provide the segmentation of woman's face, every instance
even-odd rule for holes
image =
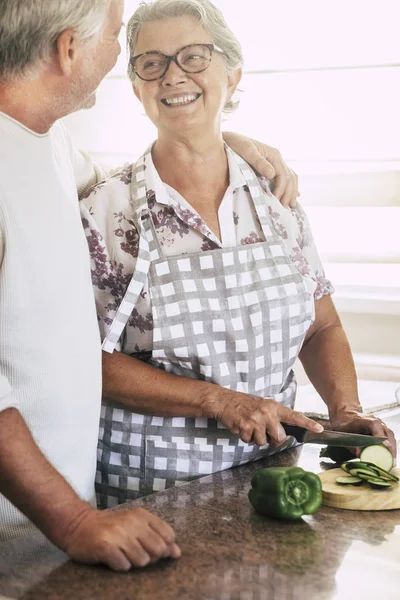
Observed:
[[[164,76],[154,81],[144,81],[136,76],[133,86],[135,94],[142,103],[147,115],[160,131],[183,133],[187,130],[201,128],[202,132],[213,128],[219,130],[222,110],[226,102],[230,99],[238,84],[241,76],[240,69],[231,74],[227,73],[223,56],[217,52],[213,52],[211,63],[207,69],[199,73],[184,73],[175,62],[171,61],[168,70]],[[135,55],[151,51],[158,51],[166,55],[174,55],[183,47],[190,44],[211,44],[212,40],[209,34],[194,19],[185,16],[154,21],[143,25],[139,34]],[[172,100],[180,98],[181,102],[172,104]]]

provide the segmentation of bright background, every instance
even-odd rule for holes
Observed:
[[[285,159],[300,176],[301,201],[309,216],[325,267],[337,290],[334,299],[351,342],[359,373],[364,377],[400,381],[400,40],[399,36],[400,0],[245,0],[214,0],[243,46],[245,60],[240,109],[224,122],[224,128],[249,135],[279,148]],[[99,88],[97,104],[93,109],[69,116],[65,120],[77,146],[90,152],[95,159],[112,166],[134,160],[155,137],[155,131],[133,94],[126,74],[126,55],[124,49],[117,65]],[[126,0],[125,23],[138,5],[138,0]]]

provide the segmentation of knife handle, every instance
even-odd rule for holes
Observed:
[[[299,443],[303,443],[305,435],[307,431],[307,429],[299,427],[300,426],[290,425],[285,423],[281,423],[285,431],[288,436],[293,436]]]

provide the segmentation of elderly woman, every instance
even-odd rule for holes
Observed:
[[[310,378],[328,406],[333,428],[388,436],[394,452],[394,434],[377,418],[364,416],[358,400],[356,378],[349,345],[330,297],[332,286],[325,278],[303,209],[285,209],[272,194],[267,181],[258,178],[249,166],[224,145],[220,128],[222,112],[233,108],[232,97],[241,78],[242,56],[240,46],[219,12],[208,0],[158,0],[150,4],[142,3],[129,22],[130,72],[134,92],[159,132],[156,141],[137,162],[94,189],[82,204],[82,216],[91,253],[93,281],[103,342],[104,405],[101,419],[97,483],[100,505],[105,507],[203,475],[254,460],[295,443],[294,439],[286,436],[282,423],[294,424],[319,432],[320,426],[293,410],[296,388],[292,367],[298,355]]]

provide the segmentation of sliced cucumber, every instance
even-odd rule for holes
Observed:
[[[378,445],[368,446],[361,451],[360,458],[361,461],[365,461],[373,464],[387,472],[389,472],[393,467],[394,462],[393,457],[391,453],[386,446],[380,444]]]
[[[362,469],[358,468],[354,468],[349,471],[349,472],[351,476],[360,478],[364,480],[376,479],[378,477],[376,473],[370,470]]]
[[[366,482],[372,487],[375,488],[387,488],[392,486],[392,483],[389,481],[385,481],[381,479],[371,479]]]
[[[364,463],[364,469],[366,464],[370,469],[371,469],[375,470],[378,476],[378,477],[383,478],[387,480],[394,481],[399,481],[399,477],[394,474],[387,471],[371,463]]]
[[[350,470],[356,468],[357,465],[358,467],[359,461],[357,460],[353,460],[355,461],[348,461],[342,464],[341,465],[342,471],[343,469],[346,473],[350,473]]]
[[[342,476],[336,478],[336,483],[340,484],[341,485],[351,485],[355,486],[356,485],[360,485],[364,482],[361,478],[354,476]]]

